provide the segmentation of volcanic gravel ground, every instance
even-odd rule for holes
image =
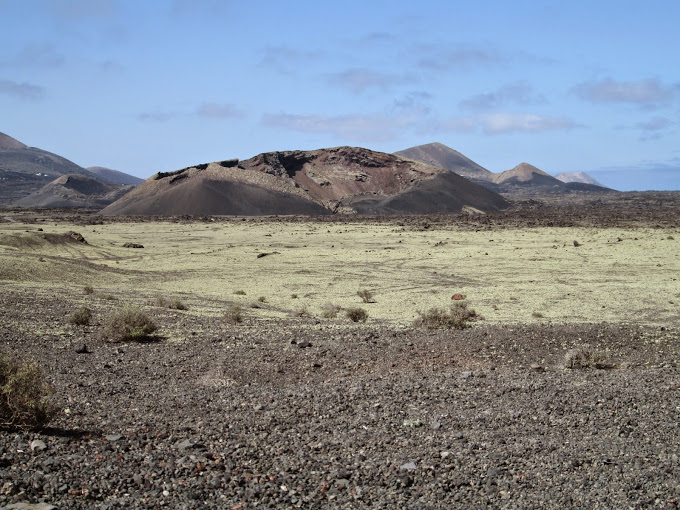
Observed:
[[[63,410],[48,430],[37,432],[0,431],[0,506],[19,502],[45,502],[60,508],[475,508],[486,506],[505,508],[675,508],[680,494],[680,383],[678,331],[605,324],[594,325],[476,326],[463,331],[394,330],[387,326],[295,319],[230,326],[215,320],[204,334],[192,334],[192,314],[167,311],[157,317],[164,331],[183,314],[187,338],[176,342],[109,344],[96,339],[95,328],[68,327],[59,334],[30,335],[19,329],[21,313],[6,315],[0,338],[6,349],[39,362],[46,370]],[[604,354],[614,369],[563,369],[565,352],[586,344]],[[77,354],[75,349],[85,341],[91,353]],[[3,296],[3,306],[18,296]]]

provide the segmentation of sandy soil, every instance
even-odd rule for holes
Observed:
[[[680,494],[677,417],[680,410],[678,249],[680,208],[659,195],[605,204],[582,202],[545,206],[532,201],[499,215],[381,218],[212,218],[164,221],[104,220],[94,217],[8,211],[0,227],[0,336],[5,352],[35,360],[44,367],[62,409],[51,428],[40,432],[0,431],[0,506],[19,502],[46,503],[62,508],[505,508],[675,508]],[[99,338],[103,323],[111,312],[128,303],[142,307],[160,327],[148,343],[110,344]],[[417,329],[411,325],[419,310],[448,306],[457,291],[485,318],[462,331]],[[370,317],[364,325],[321,316],[326,302],[366,308]],[[606,368],[567,369],[564,362],[574,350],[593,352]],[[67,315],[82,305],[94,310],[90,326],[70,325]],[[223,321],[223,312],[233,303],[243,306],[245,322],[235,325]],[[182,300],[187,311],[158,306],[157,297]],[[356,291],[370,288],[376,302],[363,304]],[[88,244],[76,242],[68,231],[81,232]],[[145,248],[122,248],[129,241]]]

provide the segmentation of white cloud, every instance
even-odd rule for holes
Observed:
[[[45,94],[45,88],[25,82],[20,83],[12,80],[1,79],[0,82],[0,93],[24,100],[38,100],[43,98]]]
[[[579,124],[565,117],[556,117],[546,116],[529,113],[492,113],[467,116],[454,117],[442,122],[428,127],[427,132],[435,132],[439,130],[467,133],[481,132],[487,135],[495,135],[513,133],[535,133],[549,131],[561,131],[581,127]]]
[[[263,56],[259,63],[261,67],[272,69],[280,74],[291,75],[306,63],[313,60],[317,59],[321,56],[321,52],[315,51],[305,51],[290,47],[284,46],[270,46],[263,49]]]
[[[222,104],[210,102],[201,104],[196,112],[199,117],[221,119],[226,119],[243,118],[245,114],[233,104]]]
[[[617,81],[609,77],[596,82],[584,82],[574,87],[573,92],[584,100],[595,103],[625,103],[634,104],[649,108],[655,108],[671,102],[680,91],[680,84],[666,85],[656,78],[652,78],[636,81]]]
[[[501,63],[504,59],[497,53],[492,51],[481,49],[469,49],[463,48],[451,50],[431,47],[427,50],[423,48],[422,55],[418,60],[418,67],[428,70],[443,70],[466,67],[473,65],[488,65]]]
[[[62,66],[65,61],[64,57],[57,52],[54,45],[46,43],[36,44],[38,43],[31,43],[23,46],[11,57],[6,60],[0,60],[0,67],[5,67],[22,68],[27,67],[50,68],[54,68]]]
[[[479,122],[483,130],[486,134],[499,134],[513,132],[535,132],[561,130],[568,130],[579,126],[578,124],[564,117],[555,117],[545,116],[528,113],[495,113],[480,116]]]
[[[393,119],[383,114],[361,114],[334,116],[316,115],[268,114],[263,117],[263,123],[268,126],[285,128],[296,131],[311,133],[326,133],[345,138],[363,141],[385,141],[395,138],[397,130]]]
[[[178,115],[177,113],[169,112],[144,112],[146,113],[141,113],[137,116],[138,120],[142,121],[157,122],[167,122],[175,119]]]
[[[333,73],[326,75],[326,79],[329,83],[348,89],[354,93],[361,93],[371,88],[375,88],[384,90],[413,80],[405,75],[399,75],[379,72],[363,68],[352,68],[338,73]]]
[[[535,93],[532,86],[525,81],[521,81],[500,87],[497,91],[474,95],[460,102],[459,105],[463,110],[485,110],[498,108],[514,104],[519,105],[541,104],[547,102],[545,97],[541,94]]]
[[[645,131],[650,131],[655,132],[664,130],[674,125],[674,123],[669,119],[665,117],[658,116],[643,122],[638,122],[635,126],[639,129]]]

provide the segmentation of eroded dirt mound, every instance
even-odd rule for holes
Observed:
[[[88,244],[85,238],[79,233],[74,231],[70,231],[62,234],[35,232],[29,232],[18,234],[12,234],[0,236],[0,245],[16,248],[25,249],[33,249],[51,245],[78,244]]]
[[[265,153],[244,161],[230,160],[196,166],[172,172],[156,174],[122,199],[101,211],[106,215],[197,215],[327,214],[333,212],[353,213],[360,212],[388,213],[455,212],[468,205],[482,211],[498,210],[508,206],[503,198],[458,176],[451,178],[444,169],[384,153],[353,147],[339,147],[328,149]]]

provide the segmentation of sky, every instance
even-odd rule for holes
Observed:
[[[622,190],[680,189],[680,4],[677,0],[467,1],[448,0],[331,2],[300,0],[0,0],[0,130],[28,145],[54,152],[82,166],[104,166],[142,177],[203,162],[249,157],[275,150],[304,150],[349,145],[390,152],[437,141],[457,150],[491,171],[501,172],[525,161],[551,174],[585,171],[606,185]]]

